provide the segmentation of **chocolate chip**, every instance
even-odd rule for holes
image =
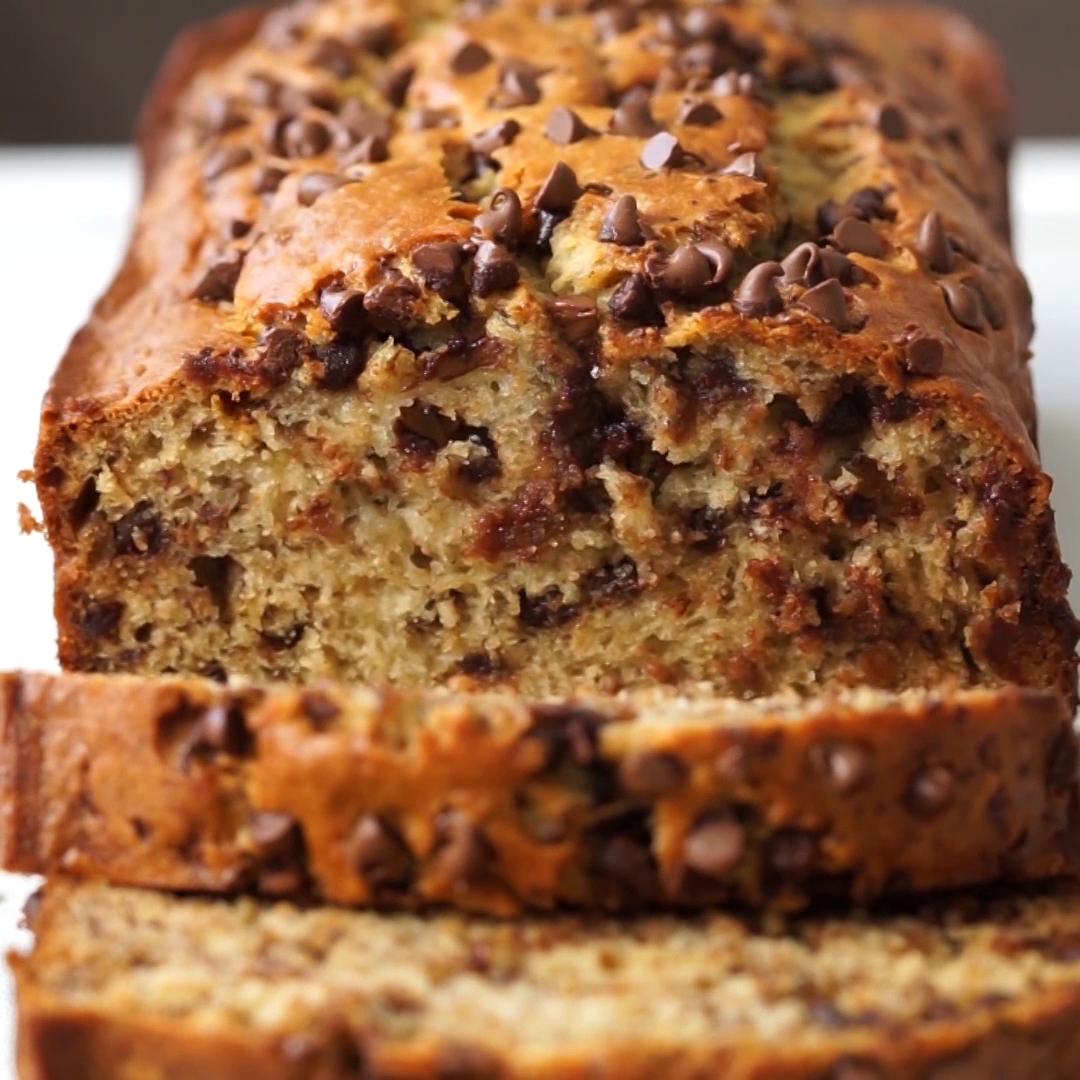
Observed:
[[[551,113],[545,131],[547,138],[559,145],[569,145],[583,140],[598,133],[591,128],[572,110],[564,106],[559,106]]]
[[[954,281],[944,281],[940,286],[948,308],[955,321],[964,327],[974,331],[982,331],[985,325],[983,308],[978,293],[967,285]]]
[[[268,165],[260,169],[255,178],[253,188],[255,194],[270,194],[276,192],[287,174],[284,170],[278,167]]]
[[[782,308],[783,302],[776,285],[776,278],[784,274],[784,268],[777,262],[768,261],[759,264],[751,269],[740,284],[734,295],[734,308],[742,314],[758,317],[778,313]]]
[[[1060,732],[1051,743],[1047,757],[1046,774],[1048,784],[1056,791],[1072,787],[1078,781],[1078,766],[1080,766],[1080,750],[1077,743],[1077,735],[1069,728]]]
[[[241,239],[248,235],[253,227],[253,223],[249,221],[240,219],[232,219],[229,224],[229,234],[232,239]]]
[[[671,794],[680,788],[687,779],[689,772],[687,765],[676,755],[660,751],[641,751],[627,756],[620,764],[619,775],[621,786],[630,795],[643,798],[659,798]]]
[[[649,97],[646,91],[640,90],[626,95],[613,112],[609,127],[612,133],[623,136],[647,138],[660,132],[660,126],[652,116]]]
[[[712,264],[695,245],[686,245],[677,249],[666,262],[656,278],[657,284],[667,292],[685,296],[691,296],[699,292],[711,282],[713,270]]]
[[[226,95],[220,95],[210,99],[205,108],[204,119],[208,132],[215,134],[225,134],[248,124],[249,119],[242,106],[234,97]]]
[[[327,730],[329,726],[341,713],[341,708],[335,700],[326,693],[317,689],[307,689],[301,693],[299,701],[300,710],[316,730],[321,731]]]
[[[933,765],[920,770],[912,780],[908,794],[908,804],[913,813],[922,818],[928,819],[936,817],[946,809],[954,797],[956,784],[952,771],[943,765]]]
[[[351,342],[340,341],[321,344],[315,349],[315,356],[322,367],[316,378],[321,388],[329,390],[340,390],[352,386],[365,369],[367,360],[366,353],[363,347]]]
[[[491,197],[488,210],[478,215],[474,220],[474,224],[485,238],[513,248],[519,240],[522,222],[522,206],[519,198],[513,190],[504,187],[496,190]]]
[[[887,140],[901,141],[907,139],[910,133],[910,127],[906,116],[895,104],[885,104],[878,111],[875,122],[877,129]]]
[[[380,135],[373,134],[362,137],[357,143],[342,159],[342,165],[347,167],[356,164],[372,164],[386,161],[389,156],[389,147],[386,139]]]
[[[904,341],[904,366],[910,374],[931,377],[939,375],[943,367],[945,351],[943,342],[939,338],[918,333]]]
[[[470,821],[461,811],[447,810],[440,813],[436,826],[440,841],[432,860],[440,870],[449,877],[453,884],[463,886],[474,884],[483,879],[490,871],[495,858],[495,853],[481,828]]]
[[[123,556],[150,556],[158,554],[164,545],[165,531],[160,517],[149,501],[143,500],[138,503],[113,525],[113,541],[116,554]]]
[[[818,847],[816,837],[799,829],[789,828],[780,830],[769,841],[767,847],[767,858],[770,868],[785,879],[802,879],[808,876],[814,868],[818,858]]]
[[[964,284],[974,291],[979,297],[984,314],[992,329],[1001,330],[1005,325],[1006,317],[1000,301],[987,283],[973,276],[968,276],[962,279]]]
[[[388,115],[354,98],[350,98],[342,106],[337,115],[337,128],[334,139],[335,143],[339,149],[345,150],[349,149],[365,136],[376,135],[388,141],[392,134],[392,127]]]
[[[244,256],[241,252],[222,260],[209,267],[195,288],[192,295],[194,299],[205,302],[232,302],[236,286],[243,267]]]
[[[357,65],[351,49],[341,39],[327,38],[318,42],[310,54],[309,61],[313,66],[323,68],[342,80],[350,78],[357,73]]]
[[[641,163],[648,169],[655,171],[679,167],[686,161],[687,157],[678,139],[670,133],[661,131],[649,138],[642,150],[640,157]]]
[[[402,65],[389,68],[382,76],[379,82],[379,87],[383,95],[390,104],[399,108],[404,104],[410,86],[416,70],[410,65]]]
[[[786,66],[780,76],[780,85],[783,90],[790,92],[813,94],[821,94],[829,92],[837,88],[837,81],[829,67],[819,61],[811,60]]]
[[[807,310],[817,317],[837,327],[844,327],[847,322],[847,309],[845,293],[839,282],[834,279],[829,279],[805,291],[796,303]]]
[[[878,232],[870,225],[854,217],[846,217],[839,222],[833,233],[834,241],[839,250],[845,253],[857,253],[879,259],[886,253],[886,244]]]
[[[369,884],[376,888],[401,888],[408,885],[413,876],[414,862],[412,855],[398,831],[388,822],[375,814],[370,813],[363,816],[356,825],[348,841],[347,856],[350,863]]]
[[[83,604],[77,615],[78,627],[89,640],[111,640],[116,638],[125,609],[123,601],[100,601],[87,599]]]
[[[421,304],[422,291],[418,285],[396,270],[390,269],[384,273],[382,280],[367,292],[364,299],[364,309],[386,332],[399,334],[418,318]]]
[[[252,819],[249,828],[251,842],[258,857],[269,862],[275,862],[287,860],[298,851],[302,837],[299,824],[294,817],[286,813],[270,812],[257,812]]]
[[[711,102],[700,100],[692,100],[684,103],[681,108],[677,117],[677,123],[690,126],[709,127],[723,120],[723,115]]]
[[[647,325],[662,325],[663,318],[647,279],[642,273],[630,274],[615,290],[609,300],[609,309],[614,317],[623,321]]]
[[[462,264],[462,249],[459,243],[451,241],[426,244],[415,249],[412,254],[412,261],[428,286],[439,294],[452,292],[459,283]]]
[[[364,307],[364,294],[340,284],[332,284],[322,289],[319,302],[321,311],[334,331],[340,334],[359,336],[366,328],[366,313]]]
[[[254,739],[241,706],[237,705],[216,704],[208,708],[195,726],[181,751],[181,758],[183,762],[201,754],[220,753],[238,757],[250,755],[254,745]]]
[[[810,756],[811,762],[824,777],[831,788],[840,795],[849,795],[863,785],[869,775],[870,757],[868,751],[858,744],[849,742],[834,742],[813,747]]]
[[[253,160],[253,152],[246,146],[232,145],[221,148],[207,158],[203,171],[203,180],[210,181],[218,178],[228,172],[244,165]]]
[[[336,174],[324,172],[309,172],[302,177],[297,188],[297,198],[299,203],[306,207],[310,207],[321,197],[344,186],[349,183],[348,179]]]
[[[358,50],[378,55],[385,55],[394,49],[398,35],[398,30],[394,23],[389,21],[380,23],[375,23],[358,28],[349,34],[349,43]]]
[[[537,78],[538,72],[532,66],[519,62],[504,63],[500,75],[499,84],[489,103],[491,107],[505,109],[536,104],[541,98],[541,91]]]
[[[467,40],[458,45],[451,55],[450,60],[450,67],[454,74],[461,75],[469,75],[480,71],[491,62],[492,56],[489,50],[481,43],[471,40]]]
[[[512,255],[504,248],[490,241],[484,241],[479,247],[474,259],[474,270],[472,282],[472,291],[476,296],[485,297],[493,293],[514,287],[519,280],[520,271]]]
[[[573,170],[561,160],[555,164],[543,183],[534,201],[537,209],[558,214],[569,212],[582,193],[582,189]]]
[[[636,199],[628,194],[619,197],[605,217],[599,233],[599,240],[623,246],[638,246],[643,244],[645,239],[640,220]]]
[[[949,273],[954,269],[955,263],[954,250],[944,227],[941,216],[937,211],[931,211],[922,220],[916,244],[916,248],[929,269],[936,273]]]
[[[764,182],[766,178],[757,153],[747,152],[740,155],[722,170],[723,175],[742,176],[757,181]]]
[[[319,121],[297,117],[289,121],[284,127],[281,133],[281,149],[284,156],[291,158],[304,158],[319,156],[329,147],[331,138],[327,127]]]
[[[599,316],[595,299],[584,296],[561,296],[550,302],[549,309],[553,318],[568,341],[577,344],[595,335],[599,327]]]
[[[744,828],[732,818],[724,816],[712,816],[694,826],[685,840],[683,857],[687,867],[709,878],[720,878],[734,869],[743,858],[746,848],[746,836]]]
[[[470,149],[475,153],[488,158],[497,150],[512,144],[521,131],[521,126],[516,120],[509,118],[473,135],[469,140]]]

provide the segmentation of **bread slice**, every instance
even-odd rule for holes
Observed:
[[[568,906],[620,910],[730,902],[791,909],[823,895],[866,899],[887,892],[936,889],[1006,878],[1049,877],[1080,867],[1076,740],[1061,700],[1046,693],[1013,689],[948,694],[857,692],[804,702],[796,698],[748,703],[658,693],[531,702],[515,695],[377,691],[343,686],[232,688],[194,679],[10,675],[4,677],[0,785],[2,859],[10,870],[100,876],[114,882],[171,889],[316,897],[352,905],[412,906],[442,904],[497,913]]]
[[[556,917],[504,922],[457,914],[420,917],[191,898],[58,880],[49,883],[32,923],[38,939],[30,957],[15,959],[20,1017],[19,1055],[22,1080],[157,1080],[165,1078],[292,1080],[761,1080],[1072,1080],[1080,1073],[1080,894],[1064,889],[1039,895],[939,900],[905,913],[809,917],[762,927],[727,915],[611,921]]]
[[[234,674],[301,681],[320,676],[421,686],[458,674],[535,694],[705,680],[738,697],[866,683],[884,688],[1012,681],[1076,694],[1076,633],[1035,433],[1028,360],[1032,305],[1005,236],[1005,79],[995,52],[964,20],[940,12],[837,2],[647,5],[622,17],[584,3],[324,0],[259,20],[246,16],[185,37],[146,116],[147,188],[126,266],[60,366],[43,413],[36,476],[56,563],[61,662],[77,669]]]

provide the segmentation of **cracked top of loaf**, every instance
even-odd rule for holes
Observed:
[[[328,386],[350,375],[348,351],[325,347],[344,326],[399,336],[467,318],[498,339],[501,326],[529,327],[537,366],[589,338],[596,368],[614,373],[661,349],[721,340],[777,358],[796,354],[935,405],[946,420],[991,429],[1020,459],[1034,465],[1032,394],[1026,364],[1031,333],[1030,298],[1010,252],[1002,159],[1006,147],[1005,96],[998,58],[965,21],[939,12],[827,2],[632,3],[329,0],[294,5],[267,16],[245,12],[189,34],[175,50],[146,113],[142,136],[148,186],[128,260],[55,376],[45,422],[131,411],[189,381],[276,382],[293,376]]]

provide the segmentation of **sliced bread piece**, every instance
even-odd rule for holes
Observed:
[[[167,1078],[290,1080],[657,1080],[1073,1080],[1080,1072],[1080,894],[1062,889],[1044,894],[940,901],[903,913],[796,919],[765,929],[728,915],[622,921],[549,916],[510,923],[453,913],[424,917],[191,898],[51,881],[33,921],[38,940],[32,956],[15,960],[20,1010],[20,1061],[23,1080],[141,1080]]]
[[[945,694],[854,692],[807,702],[792,698],[750,703],[661,693],[535,701],[507,693],[403,692],[341,687],[227,687],[198,679],[16,674],[4,678],[0,779],[3,863],[11,870],[103,877],[115,883],[200,891],[322,898],[349,905],[412,906],[443,904],[501,914],[563,906],[620,910],[732,902],[794,909],[821,895],[866,899],[888,892],[954,887],[998,879],[1055,876],[1078,865],[1077,744],[1062,700],[1046,693],[1013,689]]]

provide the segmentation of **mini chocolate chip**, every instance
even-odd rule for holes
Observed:
[[[310,54],[309,61],[313,66],[323,68],[342,80],[351,78],[357,72],[357,66],[352,51],[346,43],[337,38],[327,38],[318,42]]]
[[[478,296],[485,297],[495,292],[511,288],[517,284],[520,276],[520,271],[512,255],[504,248],[490,241],[485,241],[479,246],[474,259],[474,270],[472,282],[472,292]]]
[[[410,65],[394,66],[385,72],[379,81],[380,90],[388,102],[399,109],[404,103],[415,72],[414,68]]]
[[[334,331],[340,334],[359,336],[366,328],[366,316],[363,293],[339,284],[334,284],[324,288],[320,294],[320,309]]]
[[[810,755],[811,761],[823,775],[831,788],[841,795],[849,795],[863,785],[869,775],[870,755],[865,748],[853,742],[834,742],[813,747]]]
[[[742,314],[757,317],[779,313],[783,306],[783,302],[776,285],[776,278],[784,273],[783,267],[778,262],[768,261],[759,264],[751,269],[740,284],[734,295],[734,308]]]
[[[767,857],[770,868],[783,878],[796,880],[804,878],[812,872],[817,861],[818,847],[816,838],[811,834],[798,829],[789,828],[778,831],[769,841],[767,847]]]
[[[326,126],[319,121],[297,117],[289,121],[284,127],[281,133],[281,146],[284,156],[291,158],[304,158],[319,156],[330,146],[331,136]]]
[[[627,756],[620,764],[619,777],[622,788],[632,796],[644,798],[659,798],[671,794],[680,788],[687,779],[689,772],[687,765],[675,754],[659,751],[641,751]]]
[[[398,831],[386,821],[375,814],[367,813],[358,821],[348,841],[348,860],[370,885],[376,888],[400,888],[406,886],[413,876],[414,862],[412,855]]]
[[[886,139],[898,141],[907,139],[910,133],[910,127],[906,116],[895,104],[885,104],[878,111],[875,122],[878,130]]]
[[[709,127],[723,120],[723,115],[711,102],[700,100],[691,100],[683,104],[677,117],[677,123],[690,126]]]
[[[521,124],[511,118],[505,120],[471,136],[469,140],[470,149],[475,153],[487,157],[491,155],[497,150],[512,144],[521,131]]]
[[[522,207],[519,197],[513,190],[504,187],[496,190],[491,197],[488,210],[481,213],[474,219],[474,225],[486,239],[498,242],[511,248],[517,245],[520,234],[522,222]]]
[[[232,302],[236,286],[243,267],[244,256],[241,252],[220,261],[209,267],[195,288],[192,295],[194,299],[205,302]]]
[[[471,40],[465,40],[455,49],[450,58],[450,66],[453,73],[460,75],[467,75],[477,73],[491,62],[492,56],[489,50],[481,43]]]
[[[256,194],[272,194],[278,190],[287,173],[281,168],[267,165],[260,169],[254,180],[253,189]]]
[[[1047,781],[1053,790],[1063,790],[1077,783],[1080,764],[1080,750],[1075,732],[1070,728],[1059,733],[1051,743],[1047,757],[1046,773]]]
[[[440,294],[452,291],[460,282],[460,274],[462,266],[462,249],[459,243],[451,241],[426,244],[415,249],[412,254],[412,262],[420,272],[427,286]]]
[[[757,154],[752,152],[748,152],[740,155],[722,170],[723,175],[742,176],[757,181],[764,182],[766,178]]]
[[[640,157],[641,162],[648,170],[659,171],[670,168],[677,168],[685,162],[687,157],[679,141],[675,136],[668,132],[661,131],[649,138],[642,150]]]
[[[844,290],[836,279],[830,278],[807,290],[797,301],[798,305],[808,310],[817,317],[837,327],[844,327],[847,322],[847,308]]]
[[[321,197],[344,186],[349,183],[348,179],[336,174],[324,172],[309,172],[302,177],[297,188],[297,198],[299,203],[306,207],[310,207]]]
[[[269,862],[286,861],[298,852],[302,836],[298,822],[292,815],[276,812],[257,812],[252,818],[249,828],[252,844],[258,857]]]
[[[937,337],[917,333],[904,342],[904,364],[908,372],[914,375],[934,377],[940,374],[943,367],[945,351],[943,342]]]
[[[609,129],[612,133],[623,136],[646,138],[661,132],[660,126],[652,116],[649,97],[643,90],[628,93],[614,110],[610,122]]]
[[[845,217],[839,221],[832,235],[839,250],[845,253],[857,253],[879,259],[886,253],[886,244],[878,232],[870,225],[854,217]]]
[[[342,157],[342,166],[358,164],[374,164],[386,161],[389,156],[389,149],[387,140],[383,136],[376,134],[363,136],[350,151]]]
[[[967,285],[954,281],[943,281],[940,286],[950,313],[958,324],[973,331],[983,331],[985,324],[984,312],[978,293]]]
[[[543,183],[534,201],[537,209],[559,214],[569,212],[582,193],[582,189],[573,170],[561,160],[555,164]]]
[[[623,321],[649,325],[662,325],[663,318],[646,277],[640,273],[632,273],[614,291],[609,300],[609,309],[614,317]]]
[[[599,233],[599,240],[623,246],[638,246],[644,243],[645,239],[635,196],[627,194],[619,197],[605,217]]]
[[[550,115],[545,132],[547,138],[559,145],[569,145],[583,140],[598,133],[591,128],[572,110],[564,106],[558,106]]]
[[[599,316],[595,299],[584,296],[561,296],[550,302],[549,309],[553,318],[568,341],[577,344],[595,335],[599,327]]]
[[[930,211],[922,220],[916,244],[917,250],[930,270],[942,274],[949,273],[954,269],[955,259],[953,247],[944,227],[941,216],[937,211]]]
[[[505,109],[536,104],[542,96],[535,69],[520,62],[504,63],[500,75],[499,84],[489,103],[491,107]]]
[[[495,858],[495,854],[482,829],[458,810],[445,810],[439,816],[436,827],[441,841],[433,857],[440,870],[446,874],[455,886],[466,886],[476,883],[489,873]]]
[[[911,783],[908,795],[908,804],[913,813],[922,818],[930,819],[936,817],[946,809],[954,797],[956,785],[954,775],[950,769],[941,765],[932,765],[924,768],[917,773]]]
[[[685,839],[683,856],[686,865],[691,869],[707,877],[720,878],[734,869],[743,858],[746,848],[746,836],[744,828],[731,817],[708,817],[694,827]]]
[[[341,390],[353,385],[365,368],[367,361],[366,353],[363,347],[355,343],[343,341],[325,343],[318,346],[315,351],[316,359],[321,363],[321,370],[317,377],[318,386],[328,390]]]
[[[242,166],[253,160],[253,153],[248,147],[234,145],[221,148],[207,158],[203,171],[203,180],[210,181],[218,178],[226,173]]]

